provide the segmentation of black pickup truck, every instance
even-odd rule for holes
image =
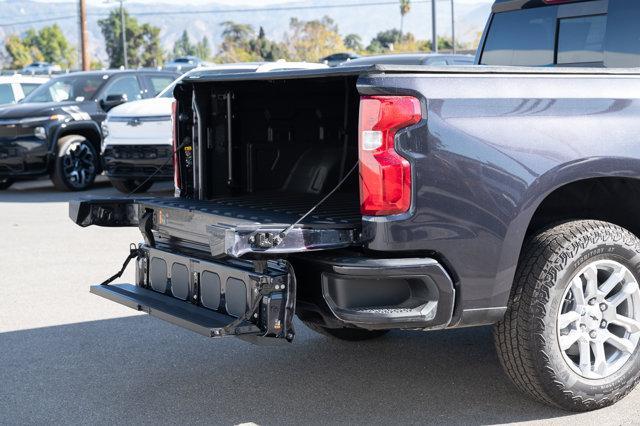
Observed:
[[[416,66],[374,66],[219,76],[195,73],[175,89],[174,135],[176,198],[83,200],[70,204],[70,216],[79,226],[139,226],[145,242],[131,248],[128,260],[136,259],[136,283],[112,285],[110,280],[91,289],[93,293],[211,337],[236,336],[249,340],[292,341],[295,315],[316,332],[346,340],[375,338],[392,329],[430,330],[495,324],[496,349],[506,372],[518,388],[542,402],[581,412],[611,405],[631,391],[640,378],[640,221],[640,71],[626,68],[640,66],[640,2],[630,0],[570,1],[496,1],[476,60],[487,67],[439,68]],[[531,65],[548,67],[505,67],[500,65]]]

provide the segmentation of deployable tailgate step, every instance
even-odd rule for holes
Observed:
[[[247,322],[231,329],[226,328],[236,321],[235,317],[204,309],[147,289],[129,284],[119,284],[117,285],[100,285],[92,286],[90,290],[92,293],[136,310],[145,312],[158,318],[208,337],[222,337],[226,335],[257,334],[261,330],[256,326]]]

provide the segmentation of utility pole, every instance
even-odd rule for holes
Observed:
[[[128,69],[128,61],[126,38],[126,33],[125,20],[124,9],[123,4],[124,0],[120,0],[121,25],[122,45],[124,64],[125,69]]]
[[[125,0],[104,0],[104,3],[108,3],[119,2],[120,4],[121,31],[121,39],[123,56],[124,64],[124,68],[128,70],[128,61],[126,45],[127,45],[126,38],[125,16],[124,12],[124,8],[123,4]]]
[[[81,51],[81,60],[82,70],[86,71],[90,70],[90,58],[89,53],[87,25],[87,19],[86,0],[79,0],[80,29]]]
[[[432,49],[433,53],[438,53],[437,34],[436,21],[437,23],[436,14],[436,0],[431,0],[432,10],[432,44]]]
[[[451,15],[452,35],[452,44],[453,54],[456,54],[456,45],[455,24],[455,14],[454,1],[456,0],[451,0]]]

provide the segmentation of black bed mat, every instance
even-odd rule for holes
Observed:
[[[183,208],[204,213],[250,222],[266,224],[290,224],[295,222],[317,203],[322,199],[322,195],[304,194],[296,194],[281,192],[269,192],[233,197],[228,197],[206,201],[188,200],[176,198],[160,199],[153,199],[152,204],[166,207]],[[360,223],[361,218],[358,195],[346,193],[335,193],[301,223],[305,225],[351,226]]]

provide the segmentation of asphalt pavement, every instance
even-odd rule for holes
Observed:
[[[261,424],[493,424],[512,423],[606,425],[639,424],[640,389],[615,406],[593,413],[573,414],[543,406],[519,394],[503,375],[494,351],[489,327],[426,333],[397,331],[375,341],[351,343],[337,341],[315,334],[298,322],[295,342],[278,346],[255,346],[236,339],[210,340],[91,295],[88,286],[100,282],[117,271],[128,252],[129,243],[141,240],[138,229],[79,228],[69,220],[67,202],[75,197],[120,195],[103,181],[92,191],[80,194],[57,193],[46,180],[34,182],[18,184],[0,194],[0,424]],[[133,280],[132,267],[120,281]],[[170,189],[166,184],[151,190]]]

